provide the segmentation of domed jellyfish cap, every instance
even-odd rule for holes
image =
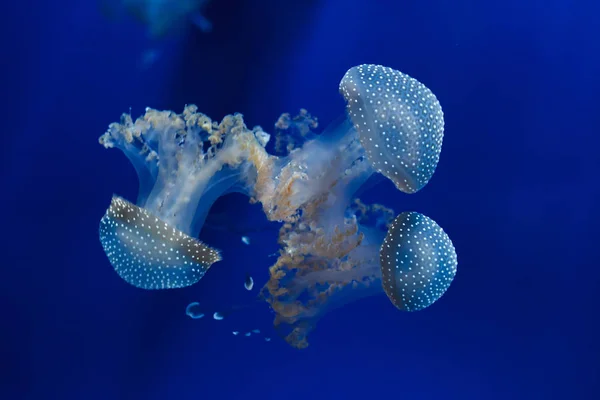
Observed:
[[[438,162],[442,144],[444,124],[442,109],[436,97],[425,85],[405,74],[396,70],[378,65],[366,64],[354,67],[347,71],[340,83],[340,90],[347,103],[347,111],[350,119],[358,132],[359,139],[366,152],[366,157],[374,168],[393,182],[398,189],[406,193],[415,193],[427,184],[434,172]]]
[[[402,311],[417,311],[428,307],[436,301],[446,292],[454,278],[457,270],[457,257],[455,249],[449,237],[437,223],[425,215],[415,212],[405,212],[398,215],[392,223],[380,250],[380,263],[382,274],[382,283],[385,293],[393,304]]]
[[[172,227],[143,208],[137,206],[118,196],[113,196],[110,206],[101,220],[99,231],[101,244],[112,266],[122,279],[136,287],[149,290],[182,288],[194,284],[200,280],[213,263],[222,260],[219,252],[196,239]]]

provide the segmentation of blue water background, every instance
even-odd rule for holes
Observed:
[[[0,399],[9,399],[411,399],[600,399],[598,224],[600,37],[597,21],[600,3],[588,1],[426,1],[324,0],[320,1],[214,0],[206,12],[215,29],[207,35],[193,29],[163,45],[161,56],[149,69],[139,69],[140,54],[149,46],[142,27],[131,21],[111,22],[101,15],[93,2],[67,0],[60,2],[5,3],[2,28],[2,134],[1,159],[2,251],[0,289]],[[275,337],[271,342],[232,337],[231,330],[259,328],[270,335],[271,316],[266,307],[253,308],[220,322],[185,318],[186,304],[198,300],[208,311],[252,300],[242,286],[246,272],[253,274],[258,286],[265,282],[270,253],[277,250],[274,230],[252,235],[251,247],[243,244],[237,234],[205,230],[200,238],[223,250],[226,257],[199,284],[180,291],[145,292],[126,285],[112,270],[98,241],[97,226],[114,193],[135,200],[137,185],[135,172],[121,152],[102,149],[96,138],[125,111],[141,114],[146,106],[179,111],[189,102],[217,120],[229,112],[242,112],[248,124],[270,129],[280,113],[306,107],[325,124],[345,112],[337,86],[346,69],[361,63],[381,63],[412,75],[433,90],[445,110],[446,132],[440,163],[430,185],[414,196],[400,194],[387,182],[376,187],[366,197],[400,211],[415,210],[434,218],[452,238],[459,255],[459,273],[447,294],[431,308],[411,315],[395,311],[384,295],[359,301],[326,316],[311,336],[309,349],[297,351]],[[244,202],[233,196],[218,203],[221,210]]]

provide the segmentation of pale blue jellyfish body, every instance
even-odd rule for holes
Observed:
[[[164,289],[179,288],[191,285],[199,281],[213,263],[221,259],[217,251],[165,223],[145,210],[115,195],[110,206],[100,223],[100,240],[109,260],[120,277],[133,286],[145,289]]]
[[[191,302],[186,308],[186,315],[193,319],[199,319],[204,317],[204,313],[202,311],[199,303],[197,302]]]
[[[444,122],[442,109],[435,95],[422,83],[399,71],[378,65],[361,65],[352,68],[346,73],[340,83],[340,90],[346,99],[348,115],[358,132],[360,141],[373,167],[393,182],[399,190],[408,193],[415,193],[427,184],[434,172],[438,162],[442,146]]]
[[[399,309],[405,311],[417,311],[428,307],[440,298],[447,290],[455,276],[457,265],[457,256],[453,245],[448,236],[438,224],[426,216],[416,212],[404,212],[397,216],[393,222],[382,245],[380,252],[380,258],[383,288],[391,302]]]

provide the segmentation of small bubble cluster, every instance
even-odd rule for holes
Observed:
[[[380,250],[380,258],[383,288],[388,297],[397,308],[404,311],[417,311],[428,307],[440,298],[448,288],[453,280],[457,269],[457,256],[453,245],[449,237],[437,223],[426,216],[416,212],[404,212],[396,217],[389,230]]]
[[[198,282],[213,263],[221,260],[220,254],[214,249],[174,228],[145,210],[115,195],[110,206],[100,222],[100,242],[111,264],[120,277],[133,286],[145,289],[169,289],[186,287]]]
[[[438,163],[442,145],[444,125],[443,112],[435,95],[423,84],[400,71],[377,65],[361,65],[349,69],[340,82],[340,90],[346,100],[348,115],[358,132],[360,141],[372,166],[393,182],[399,190],[408,193],[415,193],[428,183],[434,172]]]

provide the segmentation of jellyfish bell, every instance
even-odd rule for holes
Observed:
[[[110,206],[100,223],[99,235],[102,246],[112,266],[122,279],[136,287],[146,289],[169,289],[186,287],[199,281],[214,262],[221,260],[219,252],[205,245],[201,242],[168,225],[143,208],[137,206],[118,196],[113,196]]]
[[[427,184],[434,172],[438,162],[442,144],[444,124],[442,109],[435,95],[424,85],[415,79],[399,71],[378,65],[365,64],[354,67],[348,70],[340,82],[340,90],[347,103],[347,113],[358,133],[359,138],[373,167],[393,182],[399,190],[408,193],[415,193]]]
[[[383,289],[391,302],[399,309],[403,311],[416,311],[426,308],[441,298],[454,279],[457,269],[457,257],[455,249],[449,237],[437,223],[425,215],[415,212],[405,212],[398,215],[393,222],[383,242],[380,252],[380,259]]]

